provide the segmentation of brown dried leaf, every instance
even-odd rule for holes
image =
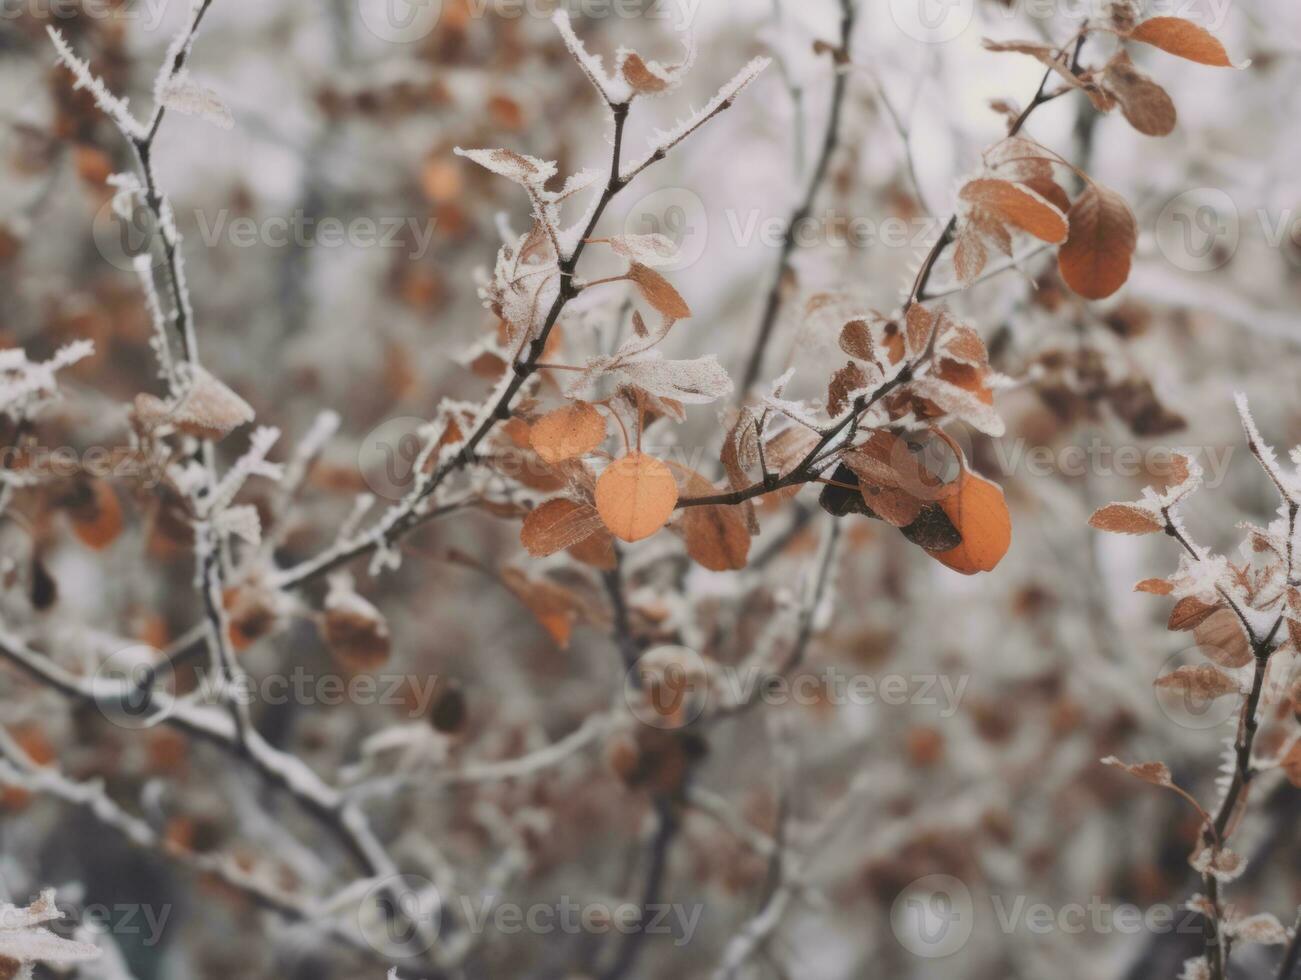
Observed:
[[[857,364],[851,361],[833,375],[829,385],[827,399],[827,411],[834,418],[840,416],[848,406],[850,397],[853,393],[866,387],[868,381],[865,373]]]
[[[909,356],[916,357],[926,350],[935,326],[936,317],[932,313],[919,303],[914,303],[908,307],[905,324],[905,347]]]
[[[993,212],[1007,223],[1044,241],[1055,244],[1067,239],[1068,229],[1065,215],[1046,199],[1024,185],[993,178],[978,178],[967,183],[958,194],[962,200]]]
[[[1137,535],[1142,535],[1164,531],[1164,523],[1149,510],[1137,505],[1122,503],[1114,503],[1098,509],[1089,520],[1090,527],[1107,532]]]
[[[1170,787],[1174,785],[1170,771],[1166,764],[1159,762],[1149,762],[1130,764],[1126,764],[1113,756],[1109,756],[1101,760],[1102,765],[1120,769],[1137,778],[1156,786]]]
[[[584,401],[577,401],[569,405],[547,414],[535,423],[530,430],[530,445],[545,463],[553,464],[584,455],[599,447],[606,437],[606,419],[593,405]]]
[[[965,286],[970,285],[982,272],[988,260],[988,252],[981,235],[978,230],[969,224],[964,226],[958,231],[954,256],[955,272],[960,282]]]
[[[1154,686],[1177,691],[1201,704],[1205,704],[1227,695],[1236,695],[1241,693],[1239,685],[1216,667],[1208,664],[1181,666],[1157,679]]]
[[[1139,592],[1143,592],[1156,595],[1170,595],[1173,591],[1173,584],[1164,579],[1156,578],[1149,578],[1139,582],[1134,586],[1134,591]]]
[[[532,557],[541,558],[578,545],[604,526],[595,508],[590,505],[562,497],[546,501],[528,515],[523,522],[520,539],[523,545]]]
[[[847,322],[842,329],[839,340],[839,345],[842,350],[851,357],[870,362],[875,359],[875,347],[870,326],[866,321],[859,319]]]
[[[1106,64],[1102,81],[1109,92],[1117,98],[1124,116],[1137,131],[1150,136],[1165,136],[1174,130],[1177,119],[1177,111],[1169,95],[1162,87],[1136,68],[1124,51],[1120,51]]]
[[[501,581],[530,611],[560,648],[567,648],[575,625],[583,608],[583,604],[576,594],[559,584],[543,579],[531,579],[518,569],[506,566],[501,572]]]
[[[651,72],[641,57],[634,52],[626,52],[621,67],[621,72],[624,78],[636,93],[643,94],[655,94],[665,91],[668,87],[668,82]]]
[[[1226,607],[1218,607],[1205,617],[1197,621],[1192,628],[1201,653],[1220,666],[1234,668],[1243,667],[1252,661],[1253,657],[1249,639],[1236,613]]]
[[[636,285],[643,296],[652,307],[663,316],[671,320],[678,320],[690,318],[692,314],[689,306],[673,286],[660,274],[651,268],[635,261],[630,267],[628,277]]]
[[[1220,605],[1206,603],[1194,596],[1187,596],[1177,602],[1171,612],[1167,627],[1171,631],[1186,631],[1194,629],[1216,611],[1222,609]]]
[[[1088,299],[1103,299],[1115,293],[1128,279],[1133,255],[1137,242],[1137,223],[1126,201],[1114,192],[1097,184],[1090,183],[1072,206],[1069,217],[1070,230],[1068,239],[1059,251],[1059,269],[1068,286],[1078,294]]]

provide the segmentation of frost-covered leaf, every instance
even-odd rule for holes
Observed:
[[[233,129],[234,120],[229,108],[215,92],[190,78],[188,72],[182,71],[162,84],[159,94],[163,104],[177,112],[202,118],[225,130]]]
[[[671,399],[684,404],[705,404],[727,395],[733,390],[733,383],[714,354],[691,360],[667,360],[657,351],[648,351],[638,356],[624,360],[611,370],[624,378],[630,383],[657,396]]]
[[[1266,945],[1282,945],[1288,942],[1289,932],[1275,916],[1269,913],[1258,913],[1253,915],[1238,918],[1230,916],[1224,924],[1224,929],[1226,934],[1242,941]]]
[[[557,164],[506,149],[463,149],[458,147],[453,151],[458,155],[464,157],[492,172],[528,188],[538,189],[557,174]]]

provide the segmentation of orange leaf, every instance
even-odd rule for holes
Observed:
[[[613,534],[625,541],[634,542],[653,535],[665,524],[672,514],[678,501],[678,488],[671,471],[664,463],[646,454],[634,453],[616,462],[606,469],[598,480],[595,489],[596,506],[601,518]]]
[[[1070,226],[1069,237],[1059,252],[1059,267],[1063,278],[1071,289],[1087,299],[1103,299],[1115,293],[1128,279],[1132,258],[1137,242],[1137,225],[1133,214],[1124,200],[1114,192],[1095,184],[1089,184],[1073,205],[1069,216]]]
[[[996,484],[965,470],[959,479],[956,492],[941,498],[940,505],[962,537],[962,542],[948,551],[930,554],[949,568],[967,575],[994,570],[1010,547],[1012,529],[1010,517],[1002,489]]]
[[[1168,629],[1172,631],[1185,631],[1193,629],[1222,607],[1206,603],[1193,596],[1187,596],[1177,602],[1172,610],[1168,623]]]
[[[570,405],[547,414],[532,426],[529,436],[532,448],[545,463],[553,464],[584,455],[598,447],[606,438],[606,420],[589,402],[577,401]]]
[[[532,557],[539,558],[548,556],[579,544],[596,531],[602,528],[600,517],[591,505],[564,498],[556,498],[544,502],[525,518],[521,531],[521,542]]]
[[[1004,180],[989,178],[978,178],[967,183],[959,192],[962,200],[993,211],[1007,223],[1049,243],[1059,243],[1067,237],[1068,229],[1065,217],[1059,210],[1041,195],[1025,186]]]
[[[1151,45],[1174,55],[1199,63],[1216,67],[1234,67],[1222,43],[1202,27],[1186,19],[1175,17],[1155,17],[1138,24],[1128,35],[1129,39]]]
[[[1092,515],[1089,522],[1091,527],[1107,532],[1138,535],[1160,532],[1164,530],[1164,524],[1149,511],[1136,505],[1116,503],[1101,508]]]
[[[689,319],[692,314],[689,306],[673,286],[658,272],[640,263],[633,262],[629,270],[628,277],[637,287],[647,301],[663,316],[671,320]]]

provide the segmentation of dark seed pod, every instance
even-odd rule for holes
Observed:
[[[465,696],[459,682],[452,680],[441,685],[433,703],[430,714],[430,721],[434,729],[444,734],[454,734],[462,730],[467,720],[468,712]]]

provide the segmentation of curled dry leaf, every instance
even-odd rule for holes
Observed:
[[[1123,503],[1114,503],[1098,509],[1091,517],[1089,523],[1092,528],[1108,532],[1135,535],[1142,535],[1164,531],[1164,522],[1148,509],[1138,505]]]
[[[1176,56],[1202,64],[1217,67],[1234,67],[1222,43],[1205,29],[1189,20],[1177,17],[1164,16],[1151,18],[1137,25],[1128,35],[1129,39],[1153,46]]]
[[[1193,596],[1186,596],[1177,602],[1170,615],[1167,628],[1172,631],[1187,631],[1195,628],[1215,612],[1223,607],[1216,604],[1209,604]]]
[[[525,518],[521,531],[521,542],[532,557],[539,558],[548,556],[580,544],[593,534],[603,529],[602,521],[595,508],[588,504],[565,498],[555,498],[540,505]]]
[[[939,503],[962,538],[962,543],[947,551],[932,553],[933,557],[951,569],[967,575],[994,570],[1010,548],[1012,529],[1010,516],[1002,489],[996,484],[964,469],[955,492],[942,498]]]
[[[678,500],[677,484],[670,469],[661,461],[643,453],[634,453],[610,465],[597,481],[595,492],[596,507],[604,523],[615,536],[625,541],[634,542],[649,537],[662,528],[674,511]]]
[[[1069,236],[1059,251],[1059,269],[1068,286],[1078,294],[1088,299],[1103,299],[1115,293],[1128,280],[1133,255],[1137,242],[1137,223],[1125,200],[1116,193],[1102,186],[1090,183],[1072,206],[1069,218]]]
[[[1122,770],[1133,776],[1153,785],[1164,787],[1170,787],[1174,785],[1170,771],[1167,765],[1161,762],[1149,762],[1130,764],[1126,764],[1114,756],[1109,756],[1101,759],[1101,764]]]
[[[1174,130],[1177,120],[1177,111],[1171,98],[1161,86],[1133,66],[1127,54],[1121,51],[1105,67],[1103,81],[1107,91],[1116,98],[1126,119],[1138,132],[1151,136],[1165,136]]]
[[[201,367],[196,367],[191,384],[184,395],[174,404],[170,405],[151,395],[145,394],[137,395],[134,404],[134,413],[138,422],[149,430],[168,423],[184,433],[200,438],[219,441],[236,428],[254,420],[255,413],[248,403],[225,384]]]
[[[529,440],[533,449],[544,462],[553,464],[584,455],[599,447],[606,437],[606,420],[594,406],[584,401],[578,401],[548,414],[537,421],[530,429]]]
[[[670,320],[678,320],[690,318],[692,314],[689,306],[673,286],[660,274],[646,265],[634,261],[629,268],[628,277],[638,288],[645,299],[658,313]]]

